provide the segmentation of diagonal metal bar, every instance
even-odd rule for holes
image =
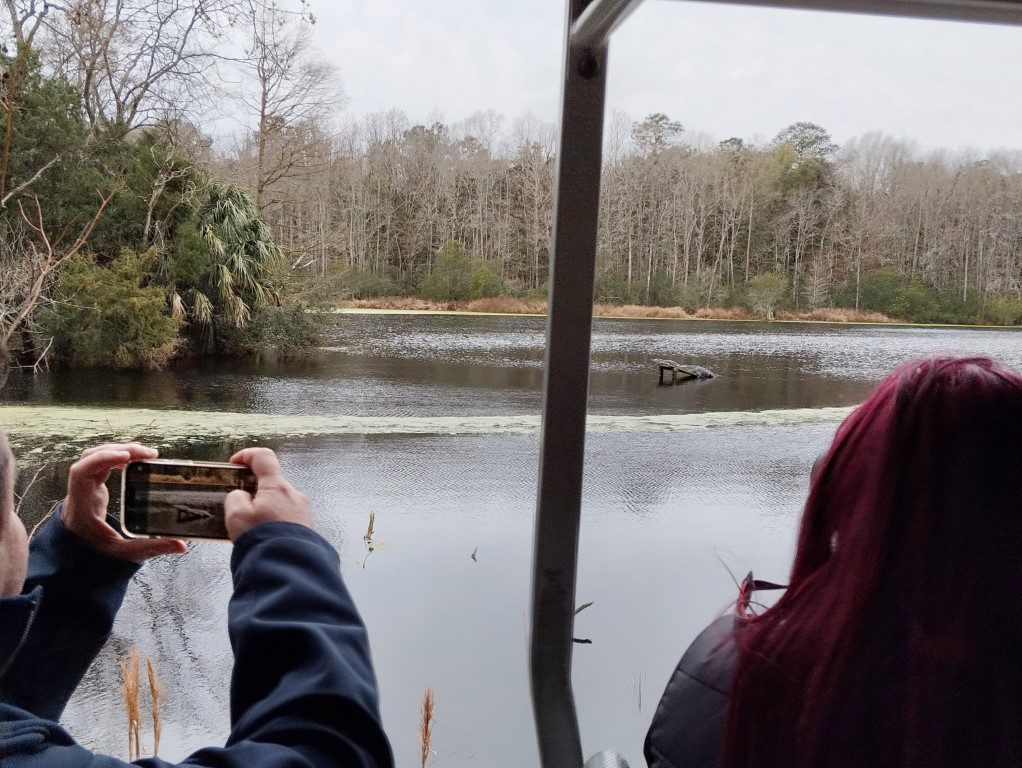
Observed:
[[[958,21],[1011,25],[1022,25],[1022,3],[1018,0],[686,0],[693,2],[851,13],[857,14]],[[572,43],[582,47],[599,48],[606,44],[613,31],[641,4],[643,0],[594,0],[572,26]]]
[[[602,48],[608,41],[611,34],[644,0],[593,0],[586,9],[571,26],[571,44],[583,48]]]
[[[560,134],[555,191],[541,445],[541,462],[534,549],[530,666],[533,703],[542,765],[546,768],[581,768],[584,763],[571,683],[572,636],[581,503],[596,249],[602,158],[602,140],[606,75],[606,48],[594,51],[570,43],[571,26],[588,4],[590,0],[568,0]]]
[[[1012,25],[1022,25],[1022,3],[1017,0],[689,0],[696,2],[809,10],[842,12],[859,14],[940,20],[950,20]]]

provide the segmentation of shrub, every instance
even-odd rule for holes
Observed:
[[[984,312],[986,319],[993,324],[1002,325],[1017,325],[1022,319],[1022,298],[1015,296],[990,296],[987,300]]]
[[[597,277],[595,283],[595,300],[600,303],[623,304],[632,303],[633,298],[631,288],[623,278],[615,274],[604,274]]]
[[[285,355],[294,355],[319,345],[321,341],[321,322],[318,316],[307,311],[305,306],[297,302],[290,302],[282,306],[263,306],[255,311],[245,328],[239,329],[228,324],[218,330],[222,344],[228,353],[239,354],[251,354],[270,347]]]
[[[452,241],[437,252],[431,272],[420,281],[419,291],[426,298],[442,301],[463,300],[469,298],[471,290],[471,280],[472,272],[470,255],[459,241]]]
[[[390,271],[376,271],[354,268],[348,270],[343,274],[342,293],[344,298],[367,299],[400,294],[400,283]]]
[[[469,294],[472,299],[492,298],[499,296],[504,292],[505,284],[498,265],[486,262],[478,264],[472,275],[469,285]]]
[[[663,270],[656,270],[650,277],[648,293],[645,298],[648,304],[664,307],[678,306],[680,296],[677,285],[673,281],[670,273]]]
[[[773,319],[774,313],[784,299],[788,289],[788,281],[778,274],[768,273],[751,278],[747,284],[746,299],[747,306],[754,311],[763,315],[769,319]]]
[[[859,309],[883,313],[888,316],[914,322],[929,323],[975,323],[980,315],[978,298],[974,292],[964,297],[956,290],[940,290],[921,277],[901,274],[889,267],[864,275],[859,285]],[[839,293],[839,303],[849,307],[854,306],[855,285],[848,285]]]
[[[79,256],[68,262],[54,286],[51,306],[40,319],[41,327],[54,338],[54,351],[60,357],[76,365],[158,369],[165,366],[177,351],[179,322],[170,315],[165,288],[145,284],[155,262],[155,252],[140,254],[125,250],[105,266],[99,266],[93,257]]]

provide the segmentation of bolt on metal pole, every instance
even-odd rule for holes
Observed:
[[[595,266],[602,159],[602,140],[606,78],[606,46],[592,49],[571,45],[571,27],[588,5],[590,0],[568,0],[559,148],[557,166],[550,275],[539,488],[535,531],[530,662],[532,694],[542,767],[547,768],[583,768],[582,749],[571,683],[575,589],[580,519]]]

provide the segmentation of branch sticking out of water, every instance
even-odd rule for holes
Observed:
[[[582,612],[593,605],[593,602],[588,602],[583,604],[576,608],[574,612],[574,616],[578,616]]]
[[[371,512],[370,515],[368,527],[367,532],[364,536],[364,540],[369,541],[373,534],[374,530],[375,512]]]

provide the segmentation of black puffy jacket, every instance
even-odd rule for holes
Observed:
[[[771,582],[756,580],[750,572],[741,585],[734,614],[720,617],[699,635],[682,657],[667,685],[648,732],[644,749],[646,761],[651,768],[718,768],[722,763],[724,741],[734,674],[738,659],[737,635],[745,624],[753,594],[759,591],[779,591],[786,587]]]
[[[731,614],[716,620],[696,638],[682,658],[670,679],[656,711],[645,741],[645,757],[650,768],[720,768],[726,722],[729,710],[732,680],[737,657],[735,631],[740,629],[740,621]]]

